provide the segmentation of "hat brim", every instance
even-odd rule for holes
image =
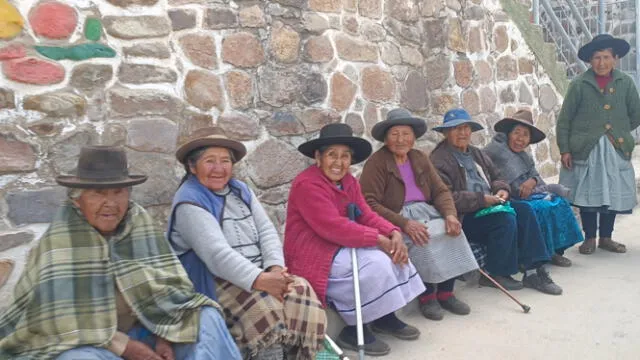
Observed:
[[[372,154],[372,145],[366,140],[358,137],[346,136],[320,138],[308,141],[302,144],[298,147],[298,151],[310,158],[315,158],[315,150],[326,145],[334,145],[339,144],[349,146],[353,151],[352,164],[357,164],[367,159]]]
[[[103,181],[83,178],[79,178],[75,176],[67,175],[62,175],[55,178],[58,184],[65,187],[87,189],[91,188],[95,189],[118,188],[128,187],[144,183],[148,178],[146,175],[130,175],[124,179]]]
[[[521,125],[525,126],[529,128],[531,133],[530,140],[530,144],[535,144],[545,139],[547,137],[543,132],[533,125],[521,120],[510,118],[504,118],[496,123],[494,126],[495,131],[507,134],[515,125]]]
[[[240,142],[234,140],[222,138],[199,138],[181,145],[176,152],[176,157],[180,162],[184,164],[186,160],[186,157],[190,152],[199,148],[208,147],[222,147],[230,149],[234,152],[235,160],[237,162],[241,160],[247,153],[246,147]]]
[[[618,38],[613,38],[597,41],[592,41],[586,44],[579,49],[578,54],[579,59],[585,62],[590,62],[593,54],[596,51],[604,49],[612,48],[617,56],[620,58],[624,57],[629,52],[630,48],[630,44],[626,40]]]
[[[371,131],[371,134],[373,138],[381,142],[384,142],[386,133],[391,127],[400,125],[404,125],[412,127],[416,139],[420,137],[426,133],[427,129],[426,121],[423,119],[415,117],[408,117],[410,118],[391,119],[385,120],[381,122],[375,124]]]
[[[472,132],[478,131],[484,129],[484,127],[478,123],[471,120],[462,119],[458,119],[456,120],[448,121],[447,123],[440,126],[434,127],[433,130],[442,133],[446,130],[452,128],[465,124],[469,124],[472,130]]]

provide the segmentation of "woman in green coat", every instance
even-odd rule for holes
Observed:
[[[616,61],[628,53],[630,46],[626,41],[607,34],[595,36],[592,41],[580,48],[578,56],[582,60],[591,64],[590,69],[573,80],[567,92],[557,123],[557,141],[562,157],[562,168],[560,174],[560,183],[572,189],[568,200],[579,208],[586,241],[578,249],[583,254],[592,254],[596,248],[596,230],[599,234],[598,248],[617,253],[626,253],[626,246],[612,240],[612,235],[616,214],[630,213],[636,203],[636,187],[634,170],[630,160],[635,142],[630,132],[640,125],[640,100],[633,80],[615,67]]]

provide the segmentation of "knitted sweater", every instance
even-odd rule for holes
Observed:
[[[288,200],[284,246],[285,262],[290,273],[303,277],[309,281],[321,301],[326,305],[326,288],[334,256],[342,247],[358,248],[376,246],[379,233],[387,236],[393,231],[399,229],[377,214],[367,205],[358,182],[350,173],[342,179],[342,189],[340,189],[327,178],[317,166],[310,166],[296,177],[293,181]],[[347,218],[347,205],[354,202],[362,213],[354,223]]]
[[[630,132],[640,125],[640,99],[633,80],[621,71],[613,69],[612,79],[605,89],[601,90],[596,80],[594,71],[590,69],[571,82],[558,117],[556,131],[558,145],[561,153],[571,153],[574,160],[586,160],[592,150],[603,135],[607,134],[613,145],[626,159],[630,159],[635,143]]]

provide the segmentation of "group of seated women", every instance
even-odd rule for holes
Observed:
[[[347,324],[336,340],[342,348],[357,349],[356,310],[350,249],[357,249],[365,353],[380,356],[390,352],[389,346],[374,334],[383,333],[405,340],[417,340],[420,330],[400,320],[394,313],[418,297],[422,314],[431,320],[442,320],[445,310],[458,315],[470,314],[470,307],[454,295],[454,279],[479,267],[468,242],[482,245],[487,253],[486,269],[503,287],[513,290],[527,287],[558,296],[563,290],[553,282],[544,264],[571,265],[562,252],[583,239],[567,202],[560,197],[569,189],[544,183],[525,148],[545,138],[525,110],[495,124],[497,134],[485,152],[469,144],[472,132],[483,128],[462,109],[450,110],[437,130],[445,136],[429,157],[413,145],[427,130],[426,122],[403,109],[394,109],[372,129],[372,137],[384,145],[372,155],[372,145],[343,123],[325,125],[317,138],[300,145],[298,150],[315,162],[293,180],[288,200],[284,244],[251,187],[233,176],[233,166],[246,155],[246,147],[216,127],[199,129],[175,152],[186,173],[174,197],[165,237],[144,209],[131,200],[131,188],[146,181],[145,175],[129,175],[125,150],[117,147],[92,146],[81,149],[76,174],[56,177],[57,183],[68,188],[68,198],[37,246],[31,250],[25,270],[16,286],[14,302],[0,319],[0,355],[20,359],[274,359],[314,359],[323,342],[326,325],[325,307],[335,310]],[[366,161],[359,181],[350,172],[350,166]],[[522,271],[522,282],[511,276]]]

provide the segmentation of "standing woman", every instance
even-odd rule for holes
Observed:
[[[640,126],[640,100],[633,79],[615,68],[616,61],[628,53],[630,46],[626,41],[607,34],[600,34],[579,50],[578,58],[591,64],[590,69],[573,80],[567,92],[557,123],[557,141],[562,157],[562,168],[560,174],[560,183],[572,189],[569,200],[574,206],[579,206],[585,240],[578,250],[583,254],[592,254],[596,247],[596,230],[600,229],[598,248],[617,253],[626,253],[626,246],[611,239],[616,215],[620,213],[630,213],[636,203],[636,187],[634,170],[630,160],[635,144],[631,131]]]
[[[409,257],[418,270],[427,290],[420,297],[420,310],[425,317],[435,321],[443,319],[443,308],[457,315],[466,315],[470,313],[469,306],[455,297],[453,292],[455,277],[479,268],[461,227],[451,193],[426,154],[413,148],[416,139],[424,134],[427,129],[426,121],[411,115],[408,110],[399,108],[389,112],[386,120],[376,124],[371,131],[373,138],[384,143],[383,147],[372,155],[364,166],[360,181],[365,198],[372,209],[395,225],[402,229],[405,242],[409,250]]]

